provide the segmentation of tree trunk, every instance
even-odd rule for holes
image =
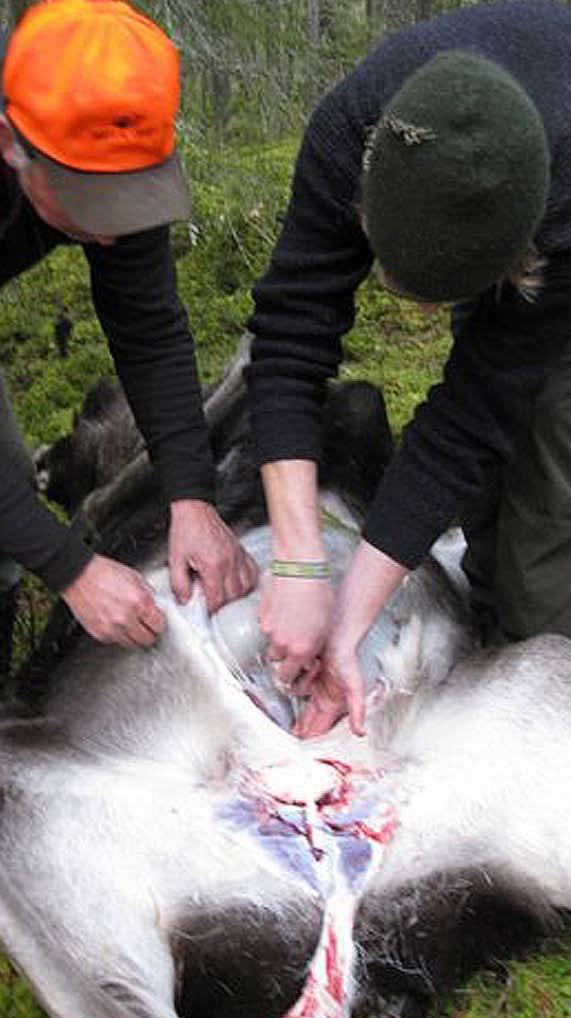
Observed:
[[[213,68],[211,72],[211,78],[214,106],[214,118],[217,141],[220,146],[225,143],[230,117],[230,106],[232,93],[230,75],[224,68]]]
[[[417,22],[430,19],[432,15],[432,0],[416,0],[416,17],[415,19]]]
[[[315,49],[319,48],[321,35],[320,28],[320,0],[306,0],[307,4],[307,39],[311,48]]]
[[[384,24],[384,31],[389,32],[396,31],[406,27],[414,23],[416,19],[416,14],[417,0],[382,0],[382,9]]]
[[[377,34],[380,30],[382,26],[382,0],[366,0],[366,15],[367,21],[371,34]]]
[[[10,0],[9,7],[11,22],[14,25],[18,19],[31,4],[32,0]]]
[[[396,31],[415,23],[417,19],[417,9],[421,4],[426,5],[427,0],[366,0],[367,19],[374,34],[380,31],[390,32]]]

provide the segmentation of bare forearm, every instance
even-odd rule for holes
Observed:
[[[332,619],[332,634],[336,644],[356,648],[379,613],[407,574],[407,569],[362,539],[356,550],[337,594]]]
[[[270,582],[263,587],[260,605],[260,626],[268,641],[268,657],[279,670],[279,676],[273,676],[284,688],[295,680],[302,670],[310,670],[324,645],[333,597],[329,581],[324,578],[273,575]],[[272,532],[274,559],[289,560],[299,569],[299,563],[323,562],[326,556],[319,525],[317,473],[315,464],[307,459],[270,462],[261,468]]]
[[[308,460],[282,460],[264,465],[261,470],[268,511],[272,530],[275,557],[300,560],[323,559],[325,554],[319,523],[317,472],[316,464]]]
[[[303,715],[296,725],[295,734],[303,738],[319,736],[328,731],[343,714],[348,713],[352,731],[359,736],[365,733],[365,688],[357,654],[358,646],[376,617],[408,572],[405,568],[362,539],[356,550],[337,594],[330,622],[324,658],[324,667],[315,677]]]

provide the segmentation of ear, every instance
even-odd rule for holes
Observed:
[[[13,138],[14,138],[12,129],[7,119],[4,114],[0,114],[0,151],[3,157],[5,152],[5,151],[13,142]]]
[[[0,114],[0,153],[6,164],[16,171],[22,170],[28,162],[28,158],[24,150],[17,140],[13,130],[8,120],[4,114]]]

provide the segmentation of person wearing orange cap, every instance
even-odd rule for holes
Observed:
[[[173,44],[156,24],[121,0],[41,0],[27,11],[8,40],[2,71],[3,109],[0,122],[0,284],[18,275],[61,243],[80,242],[90,267],[93,302],[125,391],[170,505],[169,562],[173,592],[182,601],[189,597],[192,571],[201,578],[210,610],[246,593],[255,582],[256,568],[213,507],[214,475],[193,346],[186,315],[176,291],[176,273],[169,242],[169,223],[189,217],[189,201],[181,163],[175,148],[175,119],[179,102],[179,57]],[[0,384],[0,598],[4,600],[4,621],[11,613],[14,586],[22,567],[38,575],[51,590],[60,594],[83,627],[96,639],[128,645],[150,645],[164,626],[164,617],[139,573],[88,548],[74,531],[60,523],[37,498],[30,464],[4,389]],[[4,622],[4,642],[0,628],[0,669],[7,669],[9,623]]]

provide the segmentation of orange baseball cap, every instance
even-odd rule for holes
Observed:
[[[52,189],[61,206],[76,225],[87,233],[117,235],[132,233],[188,217],[190,210],[188,192],[181,163],[175,148],[175,120],[180,100],[179,59],[175,46],[155,23],[121,0],[40,0],[26,12],[10,37],[3,66],[4,112],[45,168]]]

